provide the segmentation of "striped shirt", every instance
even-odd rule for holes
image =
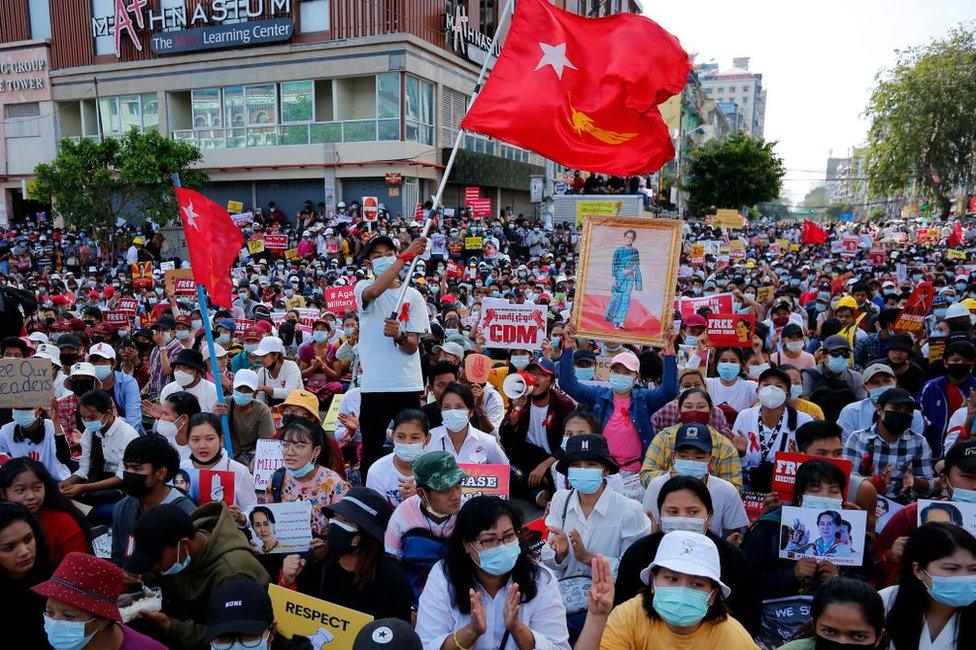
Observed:
[[[887,488],[886,496],[893,497],[900,492],[905,471],[910,467],[913,475],[926,479],[930,484],[933,479],[932,459],[929,445],[924,437],[907,429],[895,442],[889,443],[883,440],[875,424],[869,428],[854,432],[847,439],[844,449],[844,457],[852,461],[854,471],[866,476],[879,476],[889,464],[892,468],[891,478]]]

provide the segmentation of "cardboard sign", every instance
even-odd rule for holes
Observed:
[[[343,394],[333,395],[330,405],[322,421],[322,426],[325,431],[330,432],[335,432],[339,412],[344,398]]]
[[[154,284],[152,262],[137,262],[130,265],[130,270],[132,281],[132,285],[134,289],[152,288]]]
[[[746,218],[740,214],[737,209],[718,209],[710,224],[714,227],[722,227],[734,229],[742,228],[745,224]]]
[[[927,523],[939,522],[952,523],[965,529],[972,534],[976,535],[976,503],[953,501],[919,500],[918,507],[917,524],[921,526]]]
[[[492,213],[491,203],[491,199],[487,198],[477,198],[467,203],[468,207],[470,207],[472,216],[478,218],[491,217]]]
[[[264,241],[265,248],[269,250],[284,251],[288,246],[288,236],[284,234],[265,234]]]
[[[682,320],[695,313],[701,308],[706,307],[713,313],[733,313],[733,297],[731,293],[720,293],[705,296],[695,297],[682,297],[678,302],[678,307]]]
[[[485,346],[491,348],[531,350],[540,350],[546,334],[546,320],[544,307],[533,304],[512,304],[503,299],[485,298],[482,302],[482,318],[480,327],[485,340]]]
[[[465,269],[464,266],[452,260],[449,260],[446,265],[445,270],[447,277],[451,277],[458,278],[463,277]]]
[[[253,213],[249,211],[238,214],[232,214],[231,218],[235,225],[241,227],[253,223]]]
[[[234,505],[235,495],[235,476],[234,471],[205,469],[199,470],[198,489],[199,497],[198,504],[202,505],[212,502],[221,501],[228,506]]]
[[[164,272],[164,283],[167,292],[174,292],[178,295],[192,295],[196,293],[195,282],[194,284],[192,269],[175,269]]]
[[[137,313],[138,309],[139,303],[136,299],[125,298],[120,300],[116,303],[116,309],[133,316]]]
[[[464,361],[464,367],[465,375],[468,381],[473,384],[484,384],[488,379],[492,366],[492,362],[490,358],[482,354],[473,353],[467,356]]]
[[[129,312],[117,310],[113,311],[107,311],[103,312],[103,323],[111,329],[127,328],[130,316]]]
[[[255,552],[261,554],[285,554],[300,553],[308,550],[312,539],[311,521],[312,515],[312,505],[311,501],[297,500],[285,502],[265,504],[259,507],[268,509],[272,514],[272,518],[262,517],[265,513],[258,514],[253,511],[249,521],[252,531],[251,541]]]
[[[808,557],[818,560],[827,560],[837,566],[862,566],[866,541],[866,527],[867,513],[862,510],[850,510],[842,509],[837,511],[789,506],[783,506],[781,520],[784,531],[781,536],[779,558],[791,560],[799,560]],[[821,521],[829,524],[821,528]]]
[[[932,308],[935,293],[933,285],[930,281],[923,281],[916,286],[897,319],[892,327],[893,331],[917,334],[924,331],[924,320]]]
[[[249,253],[253,255],[263,253],[265,250],[265,241],[262,239],[252,239],[247,242],[247,249]]]
[[[11,408],[24,409],[36,407],[49,408],[54,397],[54,375],[51,361],[44,358],[35,358],[23,359],[3,356],[0,360],[0,408]]]
[[[340,314],[348,312],[356,312],[357,308],[355,296],[355,287],[351,285],[346,286],[330,287],[325,289],[324,294],[327,309],[335,313]]]
[[[282,441],[273,439],[257,439],[254,460],[254,484],[256,490],[266,490],[275,471],[284,465],[282,453]]]
[[[296,635],[308,637],[311,641],[311,647],[316,649],[343,648],[352,648],[359,631],[374,619],[369,615],[297,592],[271,583],[268,590],[272,603],[277,632],[289,639]]]
[[[498,496],[505,499],[509,499],[509,484],[511,467],[507,465],[493,464],[459,464],[458,467],[468,475],[461,483],[462,500],[466,500],[476,496],[488,495],[493,496]]]
[[[483,238],[479,236],[474,236],[470,237],[464,237],[464,249],[470,251],[478,251],[483,250]]]
[[[850,460],[828,457],[814,456],[796,452],[785,452],[777,451],[774,457],[774,466],[772,484],[772,489],[780,498],[783,503],[792,503],[794,498],[794,489],[795,475],[799,466],[808,460],[825,460],[835,465],[844,473],[845,483],[849,483],[852,470],[852,464]]]
[[[227,211],[231,214],[238,214],[242,212],[244,206],[243,202],[237,201],[228,201],[227,206]]]
[[[751,347],[753,338],[755,334],[755,317],[751,314],[709,314],[707,318],[706,334],[707,334],[709,347],[715,348],[720,347]]]

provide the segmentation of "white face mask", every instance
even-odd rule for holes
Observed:
[[[661,529],[662,533],[666,534],[673,531],[685,531],[703,534],[707,531],[705,519],[701,519],[694,517],[661,517]]]
[[[196,377],[192,373],[182,370],[174,370],[174,379],[181,387],[185,388],[192,384]]]
[[[804,346],[804,342],[801,340],[797,341],[786,341],[785,346],[790,352],[799,352],[803,350]]]
[[[786,392],[780,387],[773,385],[766,385],[759,389],[758,396],[760,403],[765,407],[771,409],[777,408],[783,405],[786,400]]]
[[[156,424],[156,432],[168,439],[171,443],[174,443],[179,430],[179,428],[175,422],[173,422],[162,420],[158,420]]]

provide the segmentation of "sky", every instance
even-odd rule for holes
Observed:
[[[750,71],[763,73],[763,85],[767,92],[765,138],[778,141],[776,149],[785,162],[784,193],[794,201],[800,201],[809,189],[825,178],[827,156],[842,157],[865,140],[868,123],[862,116],[878,71],[895,63],[897,50],[927,43],[962,22],[976,29],[976,0],[820,0],[813,2],[754,0],[743,2],[704,0],[697,2],[643,0],[644,13],[677,37],[689,53],[697,53],[696,63],[715,61],[721,70],[732,68],[732,57],[750,56]]]

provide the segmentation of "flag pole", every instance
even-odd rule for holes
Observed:
[[[462,130],[459,123],[458,131],[455,140],[436,193],[433,199],[431,212],[427,215],[420,237],[426,237],[429,232],[433,222],[433,216],[436,212],[441,202],[451,172],[466,131]],[[507,0],[501,14],[490,44],[488,52],[483,63],[467,108],[469,110],[478,96],[487,73],[492,51],[503,27],[513,14],[513,0]],[[396,320],[403,302],[419,257],[418,255],[409,262],[406,276],[400,287],[395,309],[390,317]]]
[[[205,291],[203,285],[196,283],[198,304],[208,346],[211,368],[213,374],[217,400],[218,405],[224,405],[225,401],[216,354],[215,345],[210,319]],[[223,414],[220,419],[228,457],[233,460],[234,456],[230,431],[228,414]],[[181,181],[178,173],[172,173],[172,182],[174,187],[181,187]]]

